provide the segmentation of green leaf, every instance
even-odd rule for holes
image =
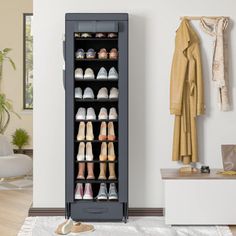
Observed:
[[[9,48],[6,48],[2,50],[4,51],[2,52],[7,53],[9,52],[13,49]]]
[[[16,70],[16,68],[15,64],[12,59],[8,57],[9,60],[14,70]]]

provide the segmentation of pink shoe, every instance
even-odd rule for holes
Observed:
[[[83,198],[83,184],[81,183],[77,183],[75,193],[75,199],[79,200]]]
[[[88,200],[92,200],[93,198],[93,194],[92,187],[90,183],[86,183],[85,185],[85,189],[83,199]]]

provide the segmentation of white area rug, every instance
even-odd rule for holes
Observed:
[[[20,190],[25,189],[32,188],[33,184],[33,182],[32,177],[28,176],[30,177],[24,177],[20,179],[17,179],[0,181],[0,191],[3,190]]]
[[[228,226],[180,226],[172,227],[165,225],[163,217],[130,217],[130,218],[127,224],[123,223],[90,223],[95,226],[95,231],[87,233],[79,234],[78,235],[105,236],[170,236],[233,236]],[[18,236],[52,236],[56,235],[54,231],[58,225],[64,221],[64,217],[30,217],[26,218],[25,222]],[[71,234],[67,234],[70,236]]]

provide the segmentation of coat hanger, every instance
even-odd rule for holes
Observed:
[[[200,20],[202,18],[214,19],[218,19],[223,17],[228,19],[231,17],[225,16],[183,16],[179,18],[181,19],[180,20],[186,19],[191,20]]]

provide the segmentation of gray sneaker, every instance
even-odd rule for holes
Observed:
[[[97,75],[97,79],[107,79],[108,77],[107,76],[107,72],[105,68],[103,67],[101,67]]]
[[[94,99],[94,95],[93,90],[89,87],[88,87],[84,90],[83,99]]]
[[[75,90],[75,98],[82,99],[82,89],[80,87],[76,87]]]
[[[85,53],[83,49],[81,48],[82,49],[78,49],[76,52],[76,58],[79,59],[83,59],[85,57]]]
[[[100,200],[107,200],[107,188],[105,183],[101,183],[100,186],[99,192],[97,196],[97,199]]]
[[[115,183],[111,183],[109,188],[109,192],[108,196],[109,200],[118,200],[118,196]]]
[[[113,66],[109,71],[108,75],[108,79],[118,79],[118,74],[115,68]]]

